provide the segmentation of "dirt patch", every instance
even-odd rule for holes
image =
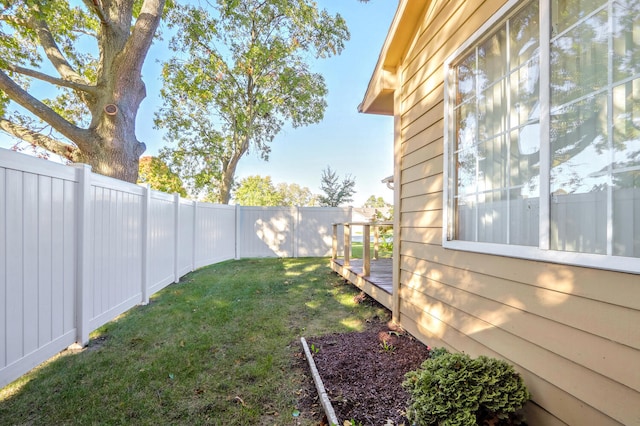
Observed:
[[[319,337],[306,337],[307,341],[313,353],[313,357],[339,421],[352,420],[357,424],[378,426],[388,424],[396,425],[409,424],[404,415],[408,402],[408,395],[401,386],[405,373],[416,368],[428,357],[427,347],[408,334],[384,322],[370,323],[366,331],[360,332],[327,335]],[[321,412],[316,393],[308,390],[300,403],[301,412],[312,413]],[[318,417],[319,425],[326,424],[326,419],[321,419],[322,413]]]

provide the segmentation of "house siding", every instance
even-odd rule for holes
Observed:
[[[400,139],[400,205],[395,207],[399,213],[399,319],[404,328],[431,346],[443,346],[475,356],[482,354],[507,359],[522,374],[532,394],[532,402],[527,404],[526,413],[530,424],[556,425],[619,424],[640,425],[640,281],[638,275],[446,249],[442,248],[443,205],[444,61],[503,5],[503,1],[432,1],[426,8],[424,18],[399,67],[401,81],[395,109],[401,124],[396,137]]]

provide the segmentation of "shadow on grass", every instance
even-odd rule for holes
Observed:
[[[78,353],[65,352],[0,391],[0,424],[188,424],[240,425],[253,424],[314,424],[303,415],[294,417],[298,396],[308,379],[295,359],[299,337],[360,330],[373,318],[385,318],[389,313],[382,308],[355,302],[360,291],[346,283],[329,269],[327,259],[307,258],[303,259],[251,259],[223,262],[194,272],[153,296],[149,305],[137,307],[94,332],[88,349]]]

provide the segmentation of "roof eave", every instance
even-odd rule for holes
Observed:
[[[387,35],[363,100],[358,107],[359,112],[374,114],[394,115],[394,92],[399,86],[399,79],[397,73],[398,68],[405,54],[414,35],[423,12],[429,1],[421,0],[399,0],[399,4]]]

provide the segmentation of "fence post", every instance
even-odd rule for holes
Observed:
[[[180,279],[179,272],[179,259],[180,237],[180,196],[178,193],[174,193],[174,216],[175,224],[174,222],[175,236],[174,259],[174,283],[178,283]]]
[[[293,227],[293,257],[296,258],[299,256],[300,230],[299,232],[300,216],[301,212],[299,206],[294,206]]]
[[[332,227],[332,254],[331,258],[332,260],[336,260],[337,258],[338,246],[338,224],[333,222]]]
[[[149,184],[145,184],[144,188],[141,223],[142,227],[142,262],[141,297],[141,304],[146,305],[149,301],[149,296],[148,292],[149,286],[149,256],[149,242],[150,234],[149,230],[150,226],[150,222],[149,218],[150,210],[151,190]]]
[[[195,199],[193,202],[193,226],[192,249],[192,254],[191,271],[194,271],[196,268],[196,260],[197,238],[197,211],[198,203]]]
[[[241,253],[240,254],[241,249],[240,245],[241,233],[241,220],[242,222],[241,213],[241,206],[237,203],[235,206],[235,260],[239,260]]]
[[[91,196],[91,166],[84,164],[75,164],[78,181],[77,220],[77,237],[76,248],[77,254],[76,301],[76,314],[75,318],[76,324],[76,345],[85,346],[89,343],[90,321],[91,290],[93,255],[91,240],[91,217],[92,213]]]

